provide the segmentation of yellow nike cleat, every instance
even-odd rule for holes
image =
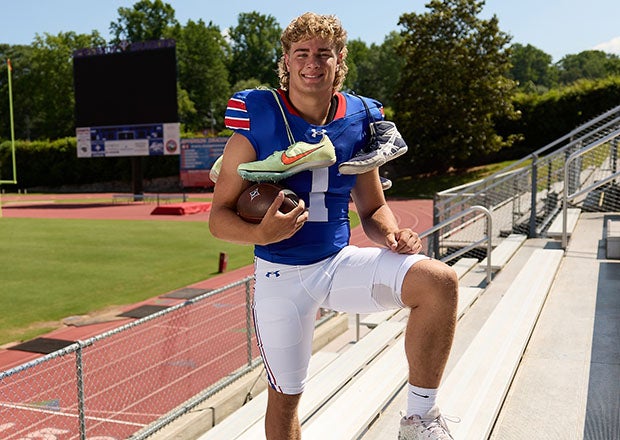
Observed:
[[[262,160],[240,164],[237,169],[238,174],[244,179],[251,181],[278,181],[284,179],[302,171],[331,166],[336,162],[335,148],[329,138],[324,134],[322,138],[317,144],[312,144],[300,141],[295,143],[285,150],[276,151],[266,158]]]

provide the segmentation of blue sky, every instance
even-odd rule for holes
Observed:
[[[531,44],[551,55],[555,63],[568,54],[575,54],[587,49],[599,49],[620,55],[620,0],[486,0],[482,15],[483,19],[496,14],[503,31],[511,35],[513,43]],[[378,1],[356,0],[317,0],[309,1],[275,0],[167,0],[175,10],[177,20],[185,25],[188,19],[210,21],[224,29],[237,24],[238,13],[254,11],[274,16],[282,27],[286,26],[292,18],[306,11],[335,14],[339,17],[348,31],[350,39],[360,39],[368,43],[380,43],[390,31],[399,30],[397,23],[400,15],[406,12],[424,13],[427,0],[392,0]],[[138,0],[0,0],[0,43],[15,44],[31,44],[36,34],[56,34],[63,32],[89,33],[96,29],[108,40],[109,23],[118,19],[118,7],[130,7]]]

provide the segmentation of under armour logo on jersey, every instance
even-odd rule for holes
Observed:
[[[277,271],[269,272],[268,272],[264,275],[268,278],[272,277],[270,276],[275,276],[276,278],[280,276],[280,273],[278,269]]]
[[[314,138],[318,136],[322,136],[326,134],[327,132],[327,130],[326,129],[322,129],[318,130],[313,128],[311,130],[312,134],[310,135]]]

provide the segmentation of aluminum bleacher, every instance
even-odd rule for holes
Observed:
[[[468,423],[456,424],[456,431],[489,425],[498,411],[515,371],[537,317],[561,260],[563,251],[541,249],[534,252],[483,327],[447,378],[445,387],[452,391],[442,396],[442,405],[451,414],[457,414]],[[404,354],[403,333],[407,312],[401,311],[390,319],[379,324],[358,342],[327,363],[321,362],[321,352],[315,354],[314,365],[322,365],[308,381],[307,389],[299,405],[304,439],[336,438],[341,439],[357,439],[364,433],[406,383],[407,365]],[[266,396],[262,393],[199,438],[205,440],[222,438],[243,440],[263,438],[264,411],[266,406]],[[471,294],[477,296],[483,292],[481,288],[461,287],[461,297]],[[466,306],[459,307],[459,317],[464,316],[470,303],[465,301]],[[468,402],[473,389],[477,391],[473,406]]]

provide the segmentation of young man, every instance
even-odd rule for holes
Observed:
[[[346,33],[336,17],[306,13],[291,22],[281,36],[283,52],[279,65],[281,87],[275,95],[269,90],[246,90],[233,95],[226,113],[227,125],[235,131],[226,146],[214,193],[209,225],[213,235],[226,241],[255,244],[255,276],[254,319],[259,346],[270,384],[265,426],[267,440],[301,439],[297,409],[306,378],[316,313],[320,307],[351,313],[368,313],[380,310],[408,307],[411,311],[404,339],[409,370],[409,392],[407,414],[401,421],[399,439],[452,439],[434,402],[451,346],[455,327],[458,281],[454,271],[446,265],[420,254],[421,242],[414,230],[399,227],[384,197],[377,168],[357,176],[338,172],[338,165],[350,160],[367,145],[369,121],[367,107],[375,120],[382,119],[381,105],[375,101],[339,92],[346,74]],[[284,195],[279,194],[260,224],[245,223],[236,213],[236,198],[252,183],[241,178],[237,169],[242,164],[264,160],[295,143],[326,144],[325,136],[335,148],[336,161],[333,165],[304,170],[278,182],[294,191],[301,199],[299,206],[285,215],[278,211]],[[379,245],[375,248],[359,248],[349,245],[348,205],[351,195],[366,234]]]

